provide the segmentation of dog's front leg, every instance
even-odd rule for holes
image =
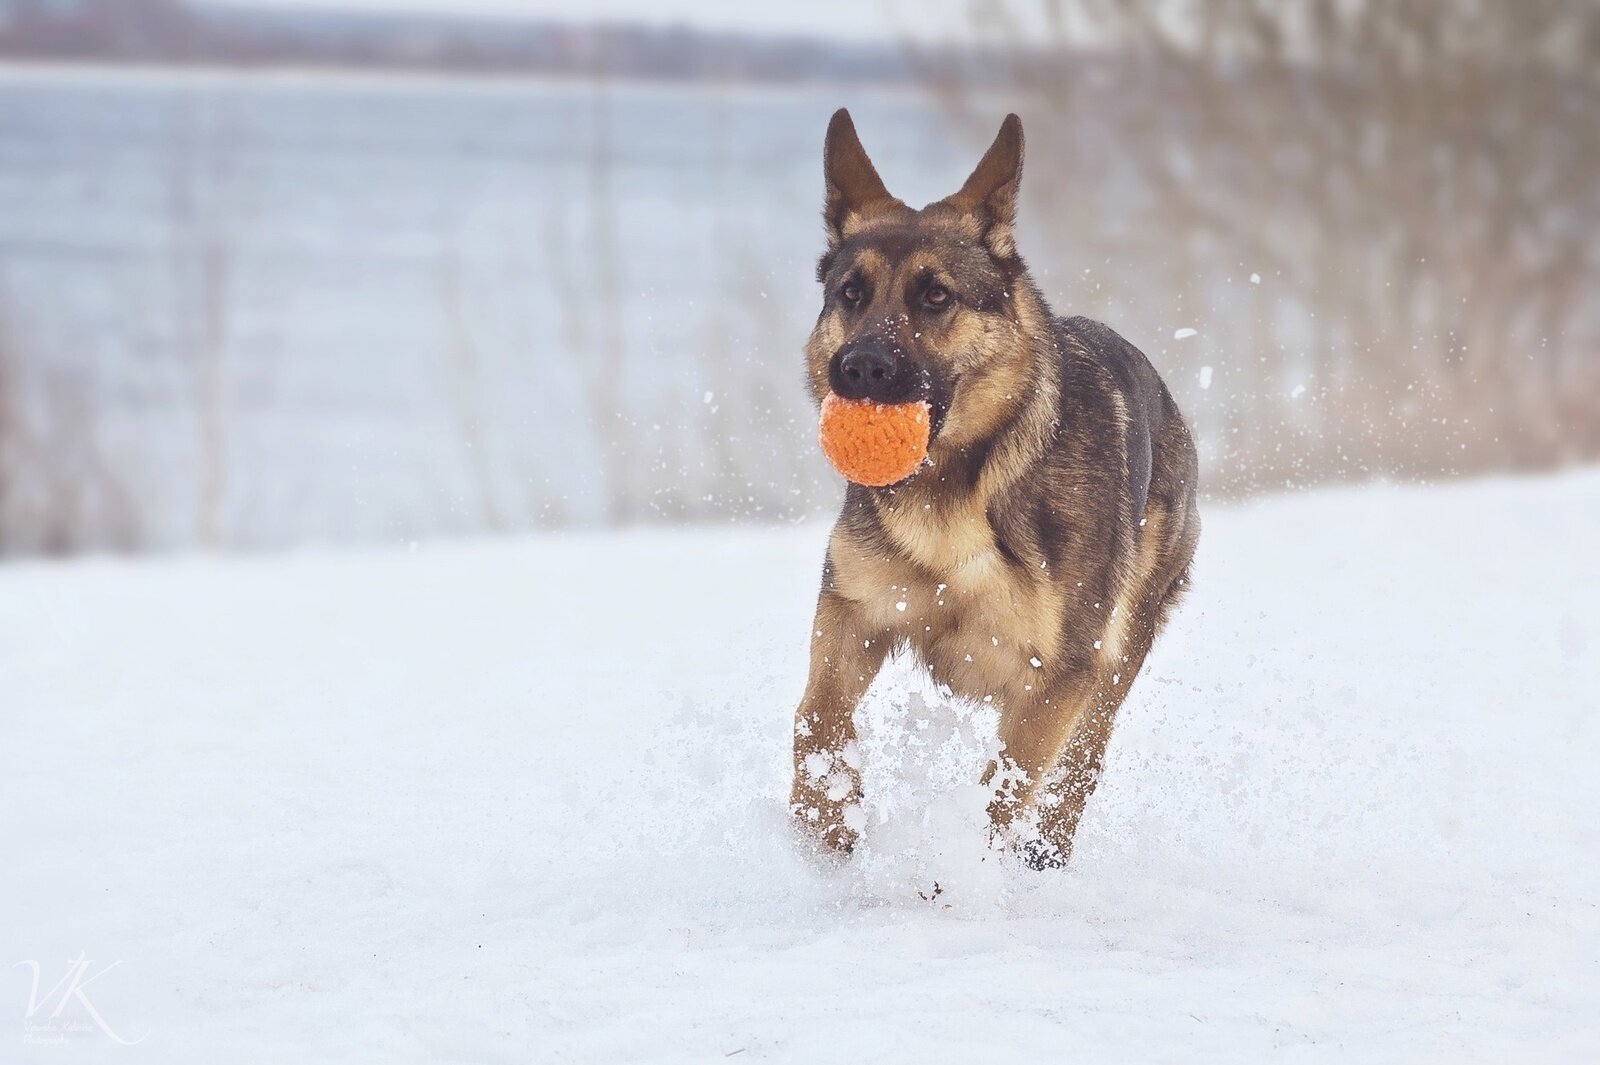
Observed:
[[[884,662],[888,641],[883,631],[866,624],[859,607],[826,588],[820,594],[813,626],[808,684],[795,716],[791,810],[799,825],[821,845],[848,854],[858,838],[857,827],[848,823],[847,814],[860,800],[859,755],[855,747],[854,709]]]
[[[1033,801],[1043,779],[1057,763],[1063,749],[1087,713],[1094,680],[1088,670],[1076,670],[1052,683],[1038,686],[1031,692],[1013,693],[1001,706],[1000,737],[1002,748],[999,761],[991,763],[982,779],[982,784],[996,783],[996,793],[987,810],[995,833],[1003,833],[1018,814]]]

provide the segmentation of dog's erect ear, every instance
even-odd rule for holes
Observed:
[[[941,202],[978,217],[984,228],[984,240],[993,253],[1002,258],[1013,258],[1016,253],[1013,230],[1023,160],[1024,140],[1020,118],[1015,113],[1007,115],[994,141],[960,191]]]
[[[837,245],[845,236],[853,219],[876,208],[899,205],[899,201],[890,195],[861,144],[848,111],[842,108],[834,113],[828,127],[824,148],[824,169],[826,192],[824,215],[830,246]]]

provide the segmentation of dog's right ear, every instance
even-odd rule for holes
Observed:
[[[861,144],[848,111],[842,108],[834,113],[828,127],[824,148],[824,170],[826,189],[824,216],[830,247],[836,246],[849,234],[860,219],[885,207],[904,206],[890,195]]]
[[[1003,260],[1017,257],[1013,231],[1022,166],[1024,142],[1020,118],[1015,113],[1007,115],[994,141],[961,190],[941,202],[978,218],[983,228],[984,242],[993,254]]]

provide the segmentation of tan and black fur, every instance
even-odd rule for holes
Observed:
[[[810,388],[818,403],[831,391],[888,402],[925,398],[932,406],[933,437],[927,462],[904,483],[877,489],[851,484],[829,542],[812,634],[810,675],[795,720],[792,809],[799,824],[825,847],[848,853],[858,837],[860,788],[853,711],[891,649],[902,644],[953,692],[999,706],[1002,753],[983,778],[996,789],[989,810],[997,839],[1018,845],[1034,866],[1062,864],[1097,776],[1116,714],[1186,579],[1198,537],[1195,447],[1175,403],[1146,357],[1111,329],[1085,318],[1055,318],[1016,251],[1013,229],[1023,146],[1020,120],[1008,115],[994,143],[960,191],[918,211],[891,197],[865,153],[846,110],[834,114],[825,143],[827,249],[818,267],[825,303],[806,348]]]

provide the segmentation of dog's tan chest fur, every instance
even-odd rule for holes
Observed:
[[[1057,654],[1060,591],[1043,567],[1038,575],[1027,573],[1002,555],[992,529],[982,512],[962,511],[940,515],[930,509],[882,510],[883,526],[900,550],[889,554],[867,551],[838,531],[830,545],[835,591],[853,602],[895,642],[906,644],[930,669],[936,681],[969,698],[1001,697],[1015,689],[1021,694]]]

